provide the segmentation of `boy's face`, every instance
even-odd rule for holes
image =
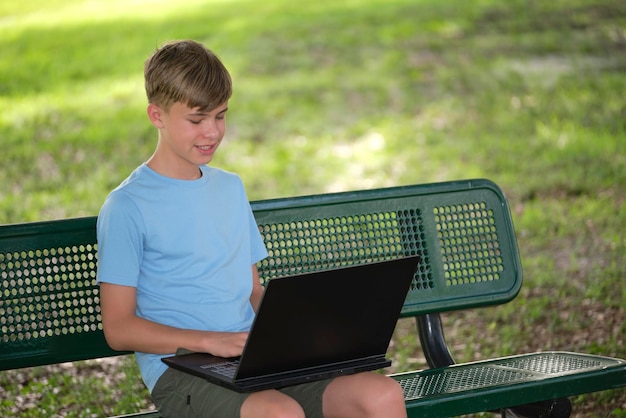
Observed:
[[[170,177],[185,179],[198,178],[198,166],[210,163],[225,134],[225,115],[228,109],[228,103],[225,103],[210,111],[202,111],[198,108],[190,108],[180,102],[176,102],[166,111],[153,103],[148,106],[148,114],[152,123],[159,131],[159,141],[152,159],[156,164],[157,172]]]

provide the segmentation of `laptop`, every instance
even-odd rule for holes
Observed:
[[[385,356],[405,299],[419,262],[419,256],[398,259],[272,279],[268,282],[241,356],[237,358],[223,358],[204,353],[191,353],[162,358],[167,365],[239,392],[250,392],[299,384],[344,375],[388,367],[392,363]]]

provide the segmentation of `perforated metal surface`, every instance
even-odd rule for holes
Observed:
[[[619,360],[573,353],[559,352],[546,352],[529,354],[477,363],[461,365],[453,367],[407,374],[401,374],[395,376],[404,391],[405,399],[410,400],[436,395],[440,395],[458,392],[478,390],[501,385],[512,385],[560,377],[574,373],[601,371],[606,368],[618,366],[623,363]]]
[[[504,268],[496,227],[496,223],[493,210],[488,207],[486,202],[469,203],[436,207],[433,211],[442,253],[442,260],[445,273],[446,284],[450,286],[456,286],[465,284],[498,280]]]
[[[363,213],[346,216],[315,217],[316,212],[311,211],[311,218],[306,217],[306,212],[300,213],[298,219],[288,222],[258,224],[270,256],[259,264],[260,274],[264,280],[291,274],[334,268],[419,254],[423,260],[428,260],[420,210],[413,209],[390,212],[375,212]],[[412,289],[421,289],[433,286],[432,276],[426,264],[415,274]]]
[[[565,373],[573,371],[600,368],[610,363],[599,358],[594,358],[570,355],[566,355],[558,353],[545,353],[537,354],[528,358],[515,358],[507,361],[503,361],[498,364],[503,367],[507,367],[526,370],[537,373],[546,374],[550,374]]]
[[[96,245],[87,244],[76,246],[40,249],[16,252],[0,253],[0,282],[1,286],[0,321],[1,339],[2,343],[15,342],[27,346],[31,340],[34,345],[39,338],[89,332],[101,329],[98,290],[95,284],[96,266]]]
[[[419,191],[414,187],[325,195],[252,203],[259,229],[269,250],[269,257],[258,265],[262,280],[294,274],[390,259],[395,257],[419,255],[421,260],[402,312],[405,316],[501,303],[514,298],[521,285],[521,271],[512,224],[504,196],[489,182],[471,183],[468,189],[454,189],[457,185],[449,183],[447,190],[424,189]]]
[[[450,393],[507,383],[523,381],[533,377],[532,374],[514,370],[505,370],[489,366],[446,371],[440,374],[432,374],[404,379],[399,381],[404,393],[405,399],[414,399],[432,395]]]

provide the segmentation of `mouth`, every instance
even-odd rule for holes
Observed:
[[[217,145],[213,144],[215,145],[197,145],[196,148],[200,153],[205,154],[209,154],[213,152],[214,152],[217,147]]]

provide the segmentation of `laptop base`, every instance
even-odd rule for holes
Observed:
[[[383,357],[378,357],[370,359],[361,359],[321,366],[251,378],[237,380],[233,378],[229,380],[224,375],[213,371],[211,366],[238,360],[234,358],[227,359],[204,353],[192,353],[163,358],[162,361],[172,368],[203,378],[212,383],[243,393],[253,392],[270,389],[277,389],[336,377],[381,369],[391,365],[391,361]]]

